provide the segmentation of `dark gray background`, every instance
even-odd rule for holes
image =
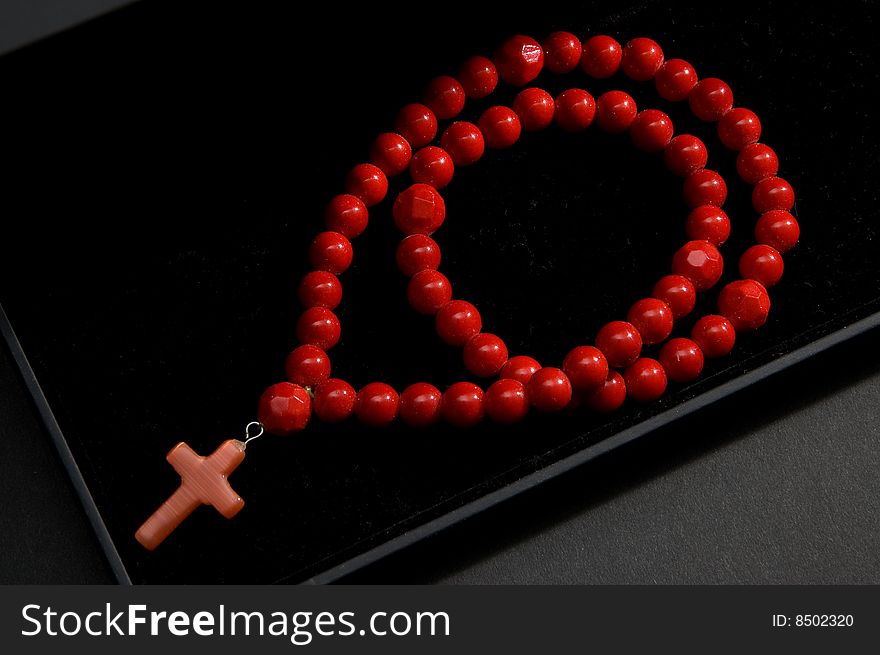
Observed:
[[[809,583],[880,582],[880,333],[874,330],[543,486],[352,576],[354,582],[538,583],[748,583]],[[0,518],[0,583],[45,583],[109,582],[111,577],[62,468],[31,407],[5,348],[0,353],[0,437],[5,445],[0,461],[0,488],[6,503]],[[0,52],[124,3],[117,0],[5,0],[0,5]]]

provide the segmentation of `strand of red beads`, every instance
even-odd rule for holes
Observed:
[[[308,254],[315,270],[304,277],[298,291],[305,310],[296,327],[300,346],[289,354],[285,367],[288,381],[270,386],[259,400],[258,417],[268,431],[286,435],[304,428],[313,413],[324,422],[340,422],[355,413],[363,423],[384,427],[399,417],[413,427],[427,426],[442,418],[459,427],[477,424],[486,415],[500,423],[517,422],[533,407],[541,411],[558,411],[578,400],[595,411],[614,411],[628,396],[643,403],[661,397],[669,379],[684,383],[699,376],[706,357],[721,357],[732,350],[737,332],[757,328],[766,321],[770,305],[766,288],[778,282],[783,270],[782,254],[799,240],[799,225],[790,212],[794,202],[793,190],[777,173],[779,160],[771,148],[758,142],[762,130],[758,117],[748,109],[734,108],[732,90],[717,78],[698,79],[693,67],[682,59],[665,60],[659,45],[645,37],[632,40],[624,48],[609,36],[595,36],[582,44],[573,34],[557,31],[541,43],[520,35],[506,41],[493,58],[473,57],[464,63],[457,78],[441,75],[427,86],[423,104],[406,105],[399,113],[394,132],[378,135],[370,151],[370,163],[354,166],[346,180],[346,193],[333,198],[326,211],[327,230],[315,239]],[[512,147],[523,129],[534,132],[555,123],[565,131],[583,131],[594,121],[608,133],[628,132],[638,149],[662,153],[667,169],[684,178],[684,200],[692,209],[684,223],[690,241],[673,256],[672,273],[658,280],[650,297],[639,300],[629,310],[626,321],[611,321],[600,330],[593,345],[578,346],[569,352],[560,368],[542,366],[530,356],[511,357],[502,339],[483,330],[479,312],[471,303],[453,298],[450,281],[439,272],[441,250],[430,236],[445,220],[445,205],[439,191],[451,182],[455,167],[476,163],[488,148]],[[462,347],[466,369],[480,377],[501,376],[485,390],[470,382],[457,382],[443,392],[428,383],[414,383],[400,394],[383,382],[369,383],[357,392],[348,382],[332,377],[328,351],[338,342],[342,328],[334,311],[343,298],[338,276],[350,266],[353,254],[351,241],[367,228],[369,208],[386,198],[388,178],[408,170],[415,183],[398,196],[392,209],[395,221],[407,235],[397,250],[397,265],[410,279],[407,298],[417,312],[436,315],[437,332],[445,342]],[[655,108],[639,112],[630,95],[613,90],[595,99],[583,89],[569,89],[555,99],[539,87],[523,89],[510,107],[494,106],[482,113],[477,125],[458,120],[444,130],[437,146],[438,121],[456,118],[469,98],[486,98],[500,81],[520,87],[532,82],[545,67],[553,73],[568,73],[579,66],[592,78],[609,78],[619,70],[635,81],[654,80],[658,94],[668,101],[688,101],[693,114],[704,121],[716,121],[720,141],[738,153],[737,173],[753,187],[752,204],[760,215],[754,230],[757,243],[740,256],[740,279],[725,286],[718,297],[719,314],[700,317],[688,338],[669,339],[675,321],[693,310],[696,294],[717,284],[724,264],[718,248],[730,234],[730,221],[721,208],[728,191],[719,173],[705,168],[709,156],[704,142],[690,134],[674,135],[670,117]],[[640,357],[642,345],[664,343],[657,360]]]

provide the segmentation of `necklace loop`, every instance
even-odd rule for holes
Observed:
[[[245,436],[243,443],[246,447],[248,443],[257,439],[263,435],[265,431],[265,429],[262,423],[258,421],[250,421],[245,428]]]

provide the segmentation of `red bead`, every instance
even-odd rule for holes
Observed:
[[[397,392],[389,385],[379,382],[374,382],[366,385],[358,392],[354,411],[360,421],[366,425],[377,427],[383,427],[392,423],[398,414],[400,401]]]
[[[596,336],[595,345],[605,356],[609,365],[613,367],[622,368],[628,366],[638,358],[642,345],[642,340],[637,328],[630,323],[623,321],[612,321],[603,326]]]
[[[435,386],[425,383],[415,383],[404,390],[400,397],[399,415],[403,422],[412,427],[421,428],[432,425],[440,418],[442,402],[442,394]]]
[[[456,166],[469,165],[479,160],[484,153],[485,143],[482,133],[478,127],[472,123],[464,121],[454,123],[447,128],[441,137],[441,147],[448,152]]]
[[[683,59],[672,59],[666,61],[657,72],[654,78],[657,91],[660,96],[669,101],[677,102],[686,99],[699,80],[697,74],[692,65]]]
[[[671,309],[674,320],[678,320],[691,312],[695,306],[696,298],[696,291],[691,281],[680,275],[667,275],[660,279],[655,285],[652,291],[652,296],[666,303]]]
[[[757,114],[745,108],[733,108],[719,120],[717,128],[719,138],[724,145],[731,150],[740,151],[747,146],[755,143],[759,140],[761,133],[761,124]]]
[[[729,217],[722,209],[713,205],[703,205],[693,209],[689,214],[686,220],[686,232],[689,239],[696,240],[705,240],[716,246],[720,246],[728,239],[731,229]]]
[[[538,361],[530,357],[521,355],[512,357],[503,366],[500,373],[500,378],[516,380],[526,385],[534,374],[541,366]]]
[[[644,345],[652,345],[664,341],[671,333],[673,326],[673,314],[671,309],[664,301],[654,298],[644,298],[633,304],[627,315],[627,321],[637,329]]]
[[[350,171],[346,179],[345,189],[348,193],[357,197],[368,207],[378,204],[385,198],[388,188],[387,178],[380,168],[371,164],[359,164]]]
[[[662,348],[659,355],[659,361],[665,371],[668,378],[676,382],[683,383],[696,379],[700,374],[704,365],[704,355],[698,345],[692,340],[685,338],[674,338],[667,342]]]
[[[516,86],[522,86],[534,80],[540,73],[544,64],[544,57],[543,50],[540,44],[529,36],[517,35],[505,41],[495,54],[495,62],[500,76],[506,83]]]
[[[620,67],[622,56],[622,49],[619,43],[611,37],[603,35],[597,35],[583,43],[582,49],[581,68],[590,76],[599,79],[604,79],[612,76]]]
[[[704,168],[708,158],[708,151],[702,140],[690,134],[683,134],[673,138],[666,147],[664,151],[664,162],[668,170],[677,176],[686,177]]]
[[[460,428],[466,428],[478,424],[484,418],[484,393],[480,387],[470,382],[459,382],[450,386],[443,395],[441,412],[444,419],[453,426]]]
[[[410,277],[423,270],[436,270],[441,262],[441,252],[436,242],[428,236],[419,234],[413,234],[403,239],[396,252],[396,259],[398,267],[403,274]]]
[[[259,421],[268,432],[279,436],[286,436],[302,430],[306,427],[311,416],[311,398],[308,392],[301,386],[287,382],[281,382],[268,387],[259,399],[257,416]]]
[[[773,210],[763,214],[758,220],[755,227],[755,238],[759,243],[771,246],[781,253],[788,251],[796,245],[799,239],[800,231],[798,222],[789,212],[782,210]]]
[[[738,174],[746,183],[754,185],[764,178],[776,176],[778,171],[779,161],[775,151],[767,145],[760,143],[754,143],[746,146],[741,150],[737,158],[736,165]]]
[[[482,328],[482,321],[479,312],[471,303],[461,300],[452,300],[440,309],[436,317],[436,329],[442,340],[448,344],[455,346],[464,346],[472,337],[480,332]]]
[[[558,31],[550,34],[543,42],[545,65],[552,73],[562,74],[570,72],[576,68],[580,62],[582,53],[582,46],[580,40],[574,35],[568,32]]]
[[[790,211],[794,205],[795,197],[794,191],[788,182],[781,177],[770,177],[761,180],[755,185],[752,195],[752,204],[756,211],[760,214],[775,210]]]
[[[408,283],[407,296],[410,305],[418,313],[428,315],[435,315],[440,308],[452,299],[452,288],[448,278],[436,270],[426,269],[415,274]]]
[[[331,310],[321,307],[312,307],[304,311],[297,323],[297,337],[300,343],[314,345],[326,351],[332,349],[338,342],[341,335],[341,326],[337,317]]]
[[[704,205],[711,205],[722,206],[726,200],[727,194],[727,187],[725,181],[717,172],[707,169],[702,169],[691,174],[684,180],[683,195],[685,201],[692,209]]]
[[[331,378],[322,383],[315,389],[313,402],[315,415],[321,420],[328,423],[338,423],[350,417],[354,411],[357,395],[355,389],[348,383],[340,379]]]
[[[627,392],[623,376],[618,371],[610,370],[606,380],[602,386],[595,391],[583,396],[583,404],[595,412],[607,413],[616,410],[624,403]]]
[[[781,279],[784,269],[784,263],[781,254],[771,246],[758,244],[751,247],[744,252],[739,261],[739,272],[743,278],[756,280],[766,287],[770,287],[776,284]]]
[[[625,370],[624,377],[627,393],[630,397],[639,402],[651,402],[661,397],[666,389],[667,381],[665,370],[657,360],[650,358],[640,358]]]
[[[717,358],[727,355],[734,347],[736,336],[736,332],[732,324],[725,317],[718,315],[707,315],[700,318],[692,328],[691,337],[707,358]]]
[[[309,251],[310,261],[315,269],[322,271],[327,271],[337,275],[347,270],[353,260],[353,249],[348,239],[339,232],[321,232],[311,244]]]
[[[414,182],[428,184],[438,190],[447,186],[452,179],[454,172],[454,164],[449,154],[444,150],[435,146],[427,146],[419,150],[414,154],[410,168],[410,172]]]
[[[331,362],[325,351],[311,345],[302,345],[290,352],[285,363],[285,373],[289,382],[305,387],[314,387],[328,379],[331,372]]]
[[[337,277],[331,273],[324,271],[313,271],[305,275],[298,288],[299,300],[304,308],[315,307],[324,307],[331,310],[335,309],[340,303],[342,298],[342,287]]]
[[[604,383],[607,378],[609,368],[608,363],[601,350],[592,346],[579,346],[571,350],[566,356],[563,363],[563,370],[569,379],[573,387],[579,391],[595,390]]]
[[[630,136],[635,146],[641,150],[648,152],[658,152],[664,150],[671,140],[674,132],[672,121],[664,112],[654,109],[641,110],[630,127]]]
[[[499,379],[490,386],[486,392],[484,400],[485,410],[491,419],[497,423],[504,424],[512,424],[522,420],[528,412],[530,403],[523,383],[513,379]]]
[[[628,129],[635,119],[638,111],[636,104],[632,97],[622,91],[615,90],[606,92],[599,97],[597,103],[597,118],[599,126],[605,131],[611,133],[619,133]]]
[[[386,176],[390,177],[402,173],[409,165],[412,154],[412,149],[408,141],[398,133],[381,133],[374,141],[370,150],[370,159],[372,163],[381,169]]]
[[[672,265],[672,270],[674,274],[683,276],[692,282],[696,291],[703,291],[709,289],[717,283],[723,272],[723,259],[716,247],[707,241],[697,240],[687,243],[674,254]]]
[[[491,148],[501,149],[510,147],[519,139],[521,132],[520,120],[512,109],[502,106],[494,106],[487,109],[481,116],[478,122],[479,127],[483,134],[486,144]]]
[[[426,89],[423,103],[433,112],[437,119],[445,120],[453,118],[461,112],[464,107],[466,98],[464,90],[459,81],[450,76],[440,76],[431,80]]]
[[[407,140],[413,149],[422,147],[430,143],[436,136],[438,127],[436,116],[427,106],[417,103],[411,103],[403,107],[396,118],[395,125],[396,131]]]
[[[596,103],[592,95],[582,89],[573,88],[562,92],[555,100],[555,119],[560,128],[569,132],[576,132],[584,130],[592,124],[596,113]]]
[[[688,97],[691,110],[699,119],[706,121],[716,121],[730,111],[733,105],[733,94],[729,86],[721,80],[716,78],[705,78],[696,84]]]
[[[400,193],[394,203],[392,211],[395,222],[400,230],[408,234],[422,234],[429,235],[438,229],[445,220],[445,203],[442,197],[435,188],[426,184],[416,183]]]
[[[468,371],[474,375],[481,377],[491,377],[498,374],[508,359],[508,350],[503,340],[493,334],[487,333],[479,333],[468,340],[463,349],[464,364]]]
[[[360,235],[366,228],[368,224],[368,211],[366,206],[360,198],[349,194],[341,194],[334,197],[327,206],[325,213],[325,222],[328,230],[338,232],[351,239]]]
[[[529,381],[527,387],[527,392],[531,405],[541,412],[555,412],[564,409],[571,401],[573,392],[571,382],[562,370],[554,367],[545,367],[535,372]]]
[[[719,313],[727,318],[737,331],[750,330],[756,329],[766,322],[770,308],[770,299],[765,287],[755,280],[748,279],[735,281],[726,285],[719,294],[718,301]]]
[[[663,64],[664,56],[659,44],[649,38],[637,38],[628,42],[623,49],[621,67],[625,74],[632,79],[638,81],[646,81],[654,77]]]
[[[519,118],[523,129],[527,131],[536,131],[547,128],[553,121],[555,110],[555,105],[553,97],[542,89],[532,87],[523,90],[517,94],[512,106]]]
[[[498,75],[496,67],[490,59],[480,56],[476,56],[465,61],[460,70],[458,78],[467,96],[474,99],[480,99],[489,95],[495,90],[498,80]]]

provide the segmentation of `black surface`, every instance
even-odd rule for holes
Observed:
[[[876,45],[861,35],[873,25],[872,7],[856,23],[841,13],[796,17],[770,7],[759,21],[710,9],[689,12],[686,24],[658,5],[609,16],[596,9],[566,9],[565,15],[486,23],[480,13],[452,39],[447,17],[395,35],[350,15],[332,34],[307,29],[279,7],[247,5],[247,10],[176,9],[171,22],[167,5],[147,2],[77,32],[4,59],[0,71],[18,102],[2,106],[4,122],[13,126],[3,172],[10,189],[3,202],[12,235],[4,244],[2,300],[37,371],[123,557],[136,581],[263,581],[303,577],[779,355],[871,311],[878,289],[874,195],[876,127],[868,113]],[[606,424],[584,416],[534,420],[515,430],[484,428],[466,433],[314,429],[304,438],[256,447],[233,480],[249,507],[232,525],[203,510],[155,555],[146,556],[129,535],[176,482],[160,456],[181,437],[203,452],[248,420],[259,389],[278,377],[297,310],[291,287],[304,267],[304,247],[319,225],[323,202],[339,189],[341,177],[400,103],[413,98],[424,81],[519,28],[541,35],[557,25],[582,33],[605,29],[624,39],[647,32],[706,74],[722,76],[763,118],[766,138],[783,156],[783,173],[798,189],[800,218],[809,237],[787,260],[787,276],[775,293],[772,323],[739,346],[735,357],[710,367],[708,378],[645,410],[631,407]],[[458,295],[477,301],[489,328],[503,335],[511,347],[553,362],[648,290],[682,239],[678,183],[653,159],[595,131],[575,138],[549,133],[459,173],[447,196],[451,215],[438,237]],[[370,233],[357,242],[358,261],[346,278],[345,338],[333,357],[339,371],[358,385],[378,377],[399,386],[426,377],[440,386],[462,376],[458,358],[436,345],[428,322],[411,316],[401,299],[405,282],[393,271],[393,229],[377,212]],[[752,225],[745,190],[729,177],[737,233],[725,252],[740,252]],[[729,174],[732,159],[702,127],[673,110],[675,122],[707,137],[713,163]],[[100,248],[97,237],[110,233],[114,247]],[[635,95],[661,107],[648,88]]]

